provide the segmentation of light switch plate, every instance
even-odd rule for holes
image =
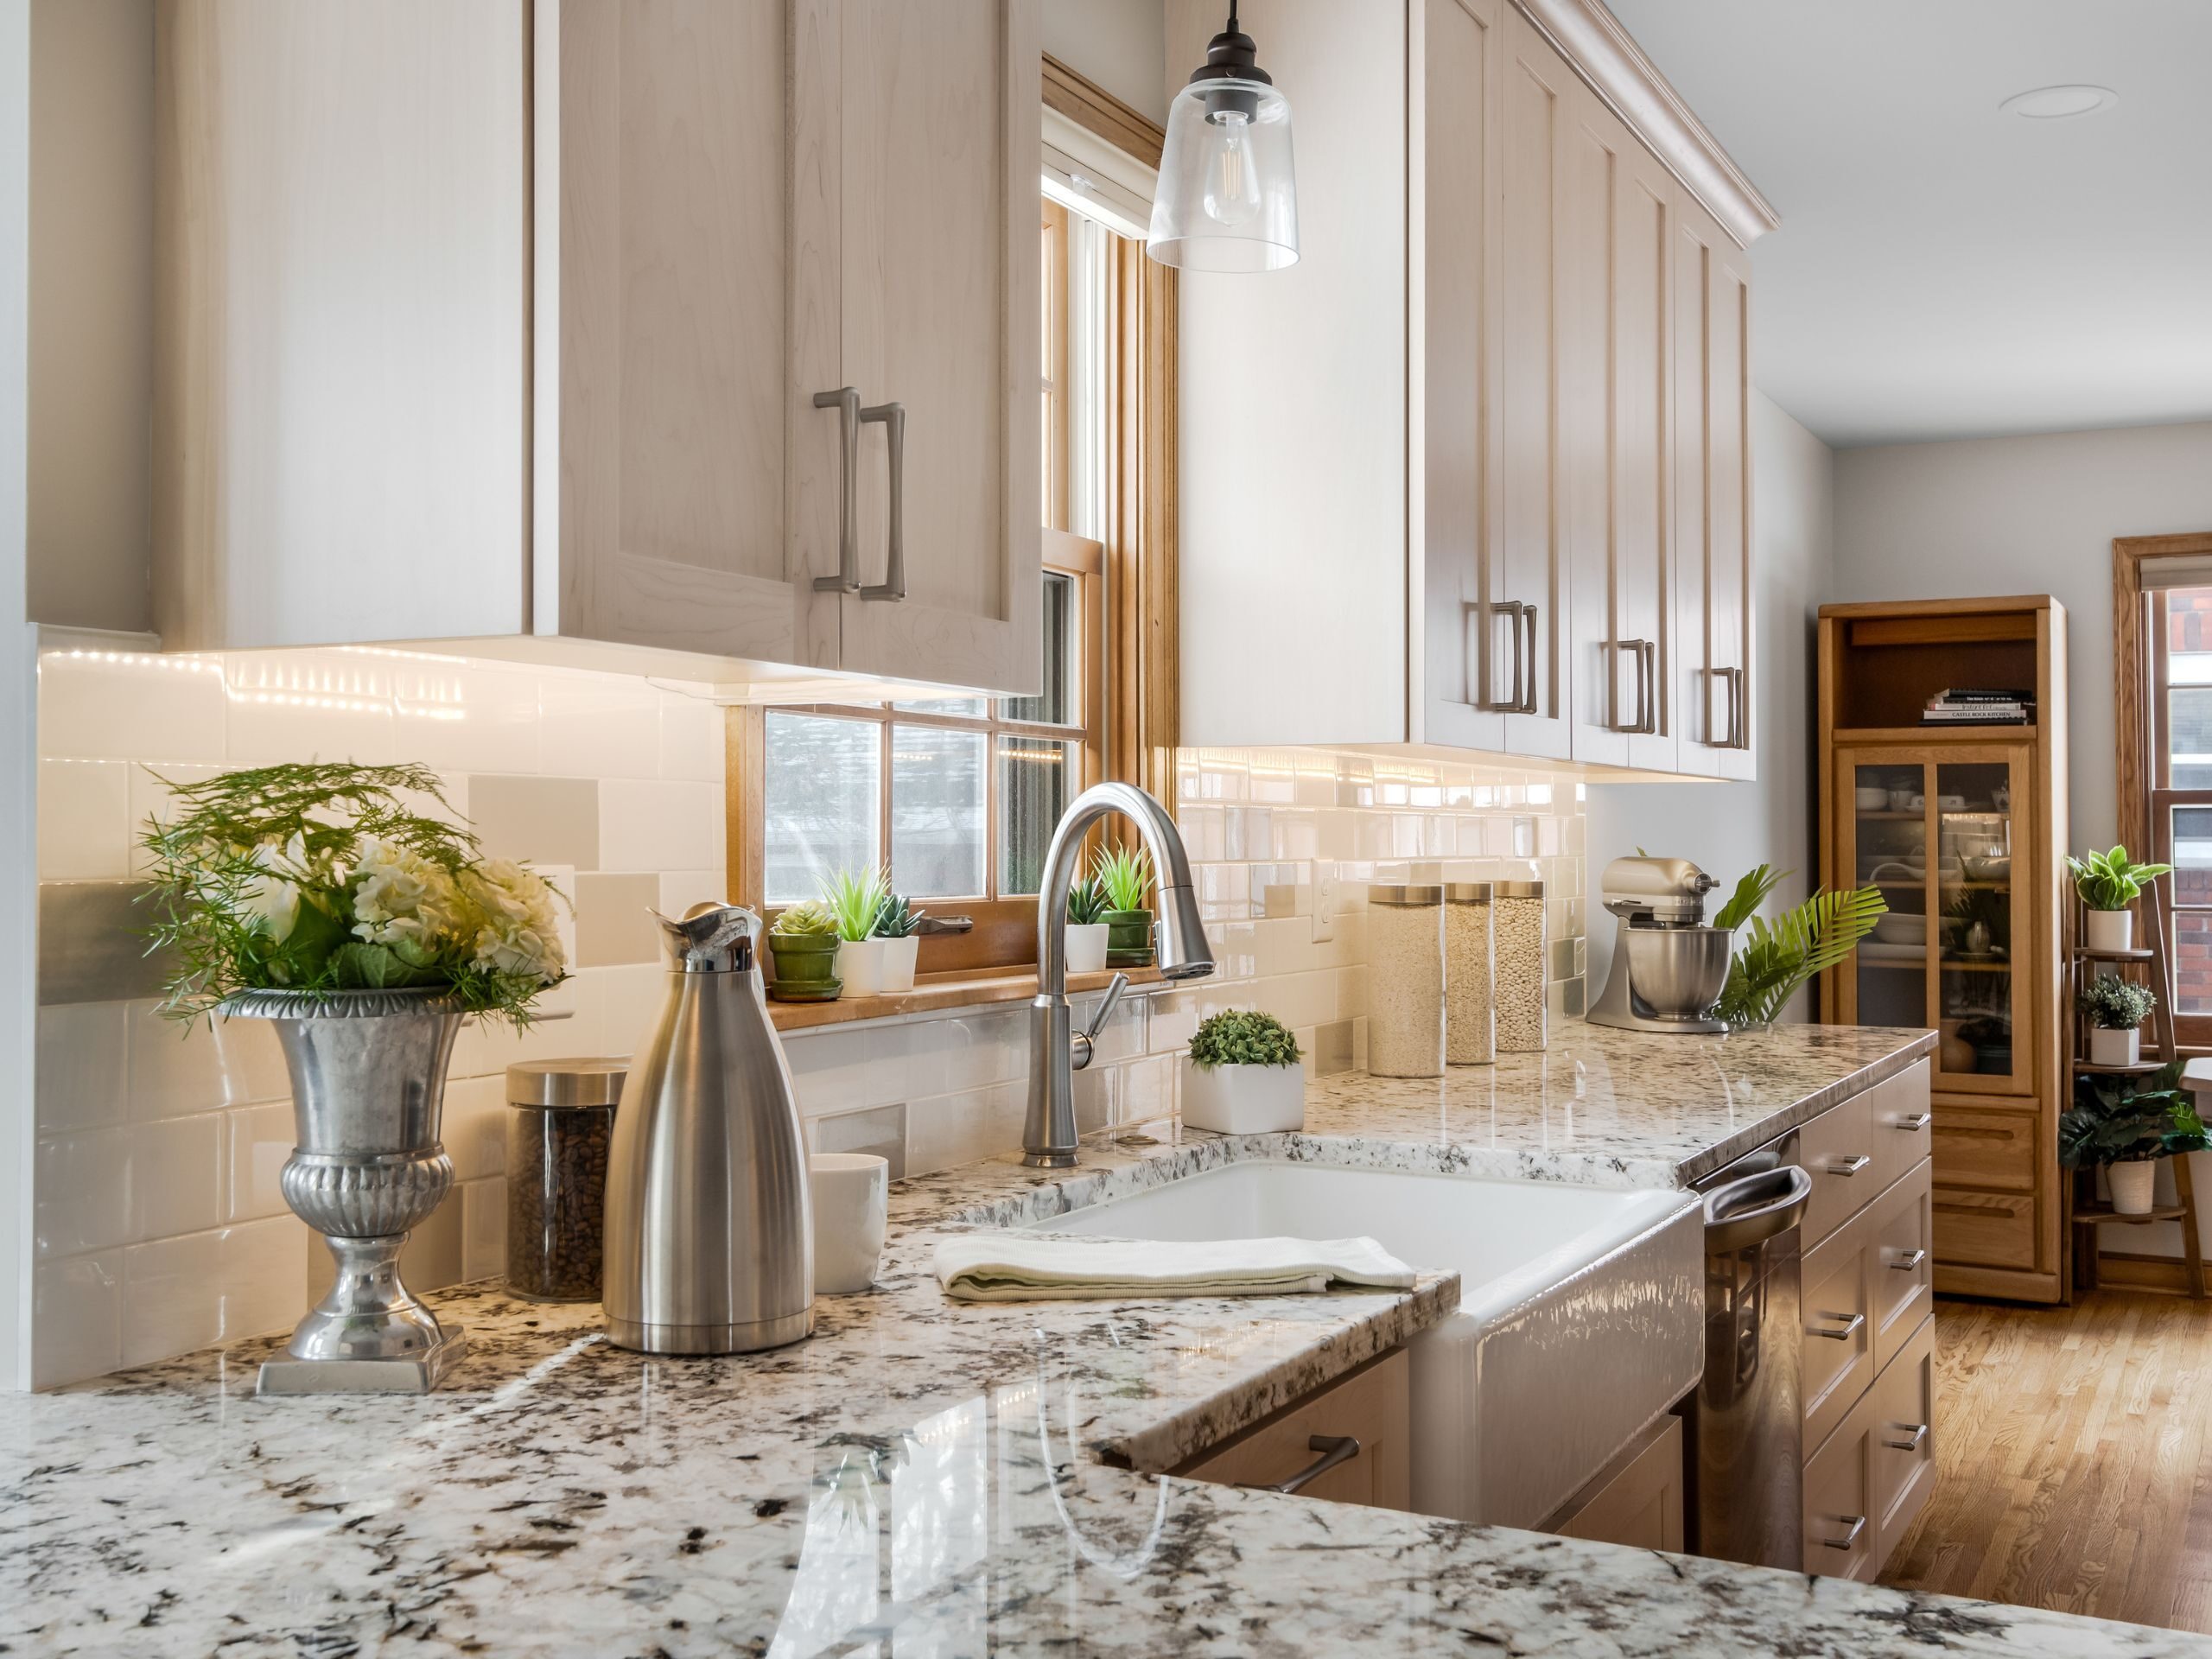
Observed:
[[[1316,944],[1334,939],[1338,898],[1338,876],[1333,864],[1317,861],[1314,868],[1313,898],[1313,939]]]

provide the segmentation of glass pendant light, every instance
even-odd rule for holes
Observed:
[[[1227,26],[1210,44],[1205,62],[1196,70],[1171,107],[1147,247],[1150,257],[1166,265],[1205,270],[1261,272],[1294,264],[1299,254],[1290,108],[1256,60],[1255,42],[1238,29],[1236,0],[1230,0]]]

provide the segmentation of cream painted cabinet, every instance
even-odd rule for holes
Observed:
[[[1402,1510],[1410,1506],[1409,1364],[1403,1349],[1396,1349],[1334,1383],[1305,1396],[1175,1471],[1186,1478],[1220,1484],[1269,1487],[1315,1498]]]
[[[825,694],[863,674],[1017,691],[1033,688],[1039,650],[1036,190],[1036,0],[944,0],[924,22],[891,0],[641,0],[296,8],[262,0],[172,0],[162,9],[156,615],[167,645],[197,647],[442,639],[477,650],[754,683],[766,695]]]

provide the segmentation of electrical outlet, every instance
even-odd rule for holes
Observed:
[[[1334,939],[1338,898],[1338,877],[1332,864],[1317,861],[1314,867],[1313,894],[1313,940],[1317,944]]]

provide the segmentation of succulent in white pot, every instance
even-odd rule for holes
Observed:
[[[1304,1120],[1305,1075],[1295,1036],[1274,1016],[1257,1010],[1225,1010],[1202,1021],[1192,1037],[1183,1067],[1180,1113],[1185,1126],[1236,1135],[1281,1132],[1301,1128]]]
[[[910,992],[913,988],[918,954],[920,923],[926,912],[911,907],[906,896],[887,892],[878,905],[871,939],[882,946],[880,992],[887,995]]]
[[[1110,929],[1104,918],[1108,900],[1103,888],[1095,877],[1086,877],[1071,886],[1067,904],[1065,935],[1068,970],[1071,973],[1101,972],[1105,967]]]
[[[2124,846],[2116,845],[2107,853],[2091,852],[2084,858],[2068,857],[2068,868],[2075,879],[2077,893],[2086,907],[2083,944],[2093,950],[2125,951],[2133,948],[2133,905],[2156,878],[2169,873],[2172,867],[2159,863],[2137,864],[2131,861]]]
[[[2104,1167],[2115,1214],[2144,1215],[2153,1210],[2157,1164],[2172,1156],[2206,1149],[2209,1141],[2191,1091],[2183,1081],[2183,1063],[2176,1059],[2149,1077],[2088,1074],[2076,1078],[2074,1105],[2062,1116],[2057,1128],[2060,1164],[2068,1168]]]
[[[2100,974],[2077,994],[2077,1008],[2089,1020],[2089,1061],[2097,1065],[2123,1066],[2139,1064],[2140,1057],[2140,1026],[2156,1007],[2155,995],[2146,987],[2107,972]]]

